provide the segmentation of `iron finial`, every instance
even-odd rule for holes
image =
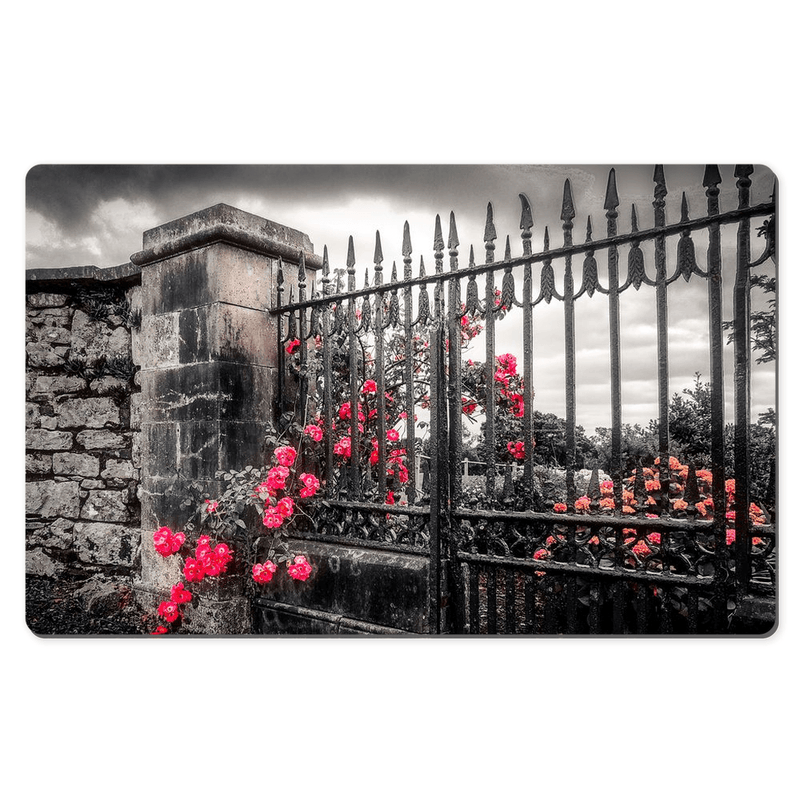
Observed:
[[[543,250],[548,252],[549,248],[549,231],[548,226],[545,227],[544,235]]]
[[[493,209],[492,204],[490,201],[487,205],[486,221],[484,235],[484,242],[489,242],[495,240],[497,236],[493,220]]]
[[[440,217],[437,213],[435,221],[435,227],[433,248],[436,252],[440,252],[444,250],[444,243]]]
[[[682,192],[681,209],[681,222],[687,222],[689,219],[688,203],[685,191]]]
[[[469,261],[469,265],[470,267],[475,266],[474,251],[473,245],[470,245]]]
[[[376,241],[373,261],[377,272],[381,270],[381,265],[384,258],[383,256],[379,231],[376,231]]]
[[[586,237],[586,242],[592,242],[592,229],[591,216],[587,216]]]
[[[520,229],[524,231],[530,230],[533,226],[533,217],[530,202],[526,195],[523,193],[519,193],[519,198],[521,202],[521,214]]]
[[[736,165],[734,173],[734,177],[739,178],[746,178],[753,173],[753,165]]]
[[[354,249],[354,243],[352,235],[349,236],[348,245],[346,264],[348,268],[348,271],[354,271],[355,260]]]
[[[402,254],[405,258],[411,255],[412,249],[410,237],[410,232],[409,225],[408,221],[405,221],[403,230],[402,249]]]
[[[505,248],[504,259],[506,261],[511,259],[511,253],[510,236],[507,235]]]
[[[564,185],[561,215],[561,220],[565,222],[569,222],[575,217],[575,213],[571,189],[570,179],[566,179]]]
[[[617,192],[615,170],[613,167],[609,173],[607,188],[604,206],[604,210],[612,210],[617,208],[619,204],[619,200]]]
[[[452,210],[450,213],[450,220],[448,242],[448,249],[452,251],[458,248],[459,244],[454,213]]]
[[[654,194],[657,199],[662,199],[668,194],[663,165],[656,165],[654,171],[653,180],[656,185]]]
[[[632,232],[638,232],[638,220],[637,215],[636,208],[634,204],[632,204],[631,209],[631,228]]]
[[[707,188],[719,185],[723,181],[717,165],[707,165],[705,169],[702,185]]]

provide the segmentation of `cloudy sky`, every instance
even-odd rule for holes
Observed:
[[[521,254],[518,193],[524,192],[531,200],[534,216],[533,248],[541,249],[545,226],[549,227],[551,248],[563,243],[560,212],[564,181],[570,179],[576,212],[574,240],[583,241],[587,215],[591,215],[595,240],[605,235],[604,198],[610,166],[540,166],[288,165],[270,166],[203,165],[37,166],[27,174],[27,268],[93,264],[101,267],[125,263],[142,245],[142,231],[221,201],[308,233],[318,253],[327,245],[333,267],[344,266],[348,235],[354,238],[359,280],[371,262],[376,229],[381,233],[386,268],[395,260],[402,269],[401,241],[404,221],[410,224],[415,270],[421,254],[432,268],[435,214],[441,215],[446,236],[450,211],[456,212],[462,262],[466,265],[471,244],[475,246],[477,262],[483,261],[483,231],[487,202],[493,203],[497,242],[496,260],[502,258],[506,234],[511,236],[512,255]],[[637,293],[628,289],[621,301],[624,422],[645,424],[656,415],[655,300],[653,288],[645,286]],[[610,424],[608,303],[605,296],[583,297],[576,304],[578,422],[589,431]],[[709,378],[706,285],[695,277],[689,284],[677,280],[669,289],[670,381],[672,393],[693,385],[695,371]],[[536,407],[564,416],[563,304],[538,305],[534,330]],[[630,229],[630,205],[635,204],[641,229],[652,225],[653,166],[617,166],[620,233]],[[701,165],[665,167],[667,186],[667,222],[679,221],[682,191],[687,195],[691,217],[703,216],[706,208]],[[753,369],[753,413],[775,406],[774,369],[771,365]],[[523,355],[520,333],[521,311],[516,310],[498,328],[498,351]],[[723,240],[725,319],[731,317],[735,227],[727,226]],[[753,176],[752,203],[767,202],[773,190],[773,172],[758,166]],[[723,179],[720,201],[723,211],[737,206],[733,166],[720,166]],[[707,236],[702,232],[693,235],[700,266],[704,268]],[[726,347],[729,420],[732,400],[731,367],[732,347]],[[654,275],[652,244],[643,245],[648,275]],[[674,265],[676,239],[668,241],[669,266]],[[605,282],[605,253],[598,253],[601,282]],[[483,341],[477,340],[471,356],[482,359]],[[622,280],[626,274],[627,249],[620,254]],[[556,263],[557,286],[561,287],[562,264]],[[579,282],[581,258],[573,266]],[[755,293],[754,307],[761,305],[761,293]],[[754,240],[753,251],[758,250],[762,240]]]

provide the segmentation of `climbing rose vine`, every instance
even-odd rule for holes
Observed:
[[[182,560],[183,581],[171,586],[169,598],[159,604],[157,610],[158,624],[152,635],[161,635],[178,630],[197,595],[185,588],[221,578],[235,562],[236,554],[230,539],[243,536],[243,556],[252,552],[254,562],[249,572],[254,585],[263,585],[272,581],[282,564],[291,580],[305,583],[315,570],[305,555],[293,553],[288,546],[288,528],[301,511],[301,504],[315,496],[320,488],[320,480],[311,472],[299,472],[298,450],[286,443],[273,448],[271,464],[261,469],[247,468],[241,472],[219,473],[217,477],[227,482],[227,489],[220,498],[203,497],[183,531],[174,532],[164,525],[153,534],[153,548],[165,559],[177,557]],[[322,427],[309,423],[302,432],[301,440],[317,443],[323,439]],[[255,536],[250,535],[252,526],[246,520],[248,509],[254,509],[261,529]],[[259,562],[254,555],[266,542],[267,558]],[[198,533],[192,548],[186,533]],[[189,500],[182,505],[190,508],[193,503]]]

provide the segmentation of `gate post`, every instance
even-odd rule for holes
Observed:
[[[263,438],[274,422],[273,400],[277,384],[278,349],[276,320],[267,311],[275,305],[277,266],[282,257],[286,282],[296,284],[300,250],[306,253],[306,267],[316,268],[321,264],[307,235],[222,203],[144,232],[143,250],[130,257],[142,270],[142,312],[140,350],[142,465],[140,496],[142,519],[141,577],[136,590],[141,607],[155,610],[174,583],[183,579],[176,559],[162,558],[153,548],[152,533],[162,525],[181,531],[188,515],[181,506],[188,484],[196,480],[214,496],[222,489],[215,472],[264,464]],[[232,574],[219,577],[212,588],[199,584],[200,607],[186,618],[189,633],[238,634],[251,632],[250,611],[244,591],[244,565],[235,558]]]

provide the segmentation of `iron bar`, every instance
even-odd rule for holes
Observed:
[[[739,224],[737,234],[737,263],[734,293],[734,394],[736,430],[735,435],[735,490],[734,499],[735,521],[735,539],[734,546],[736,570],[736,589],[738,599],[747,591],[750,577],[750,524],[749,517],[750,495],[750,455],[749,451],[750,417],[750,275],[749,265],[751,258],[750,235],[750,220],[745,218]],[[735,170],[739,195],[739,209],[749,207],[752,165],[738,165]]]
[[[715,564],[717,583],[717,592],[714,603],[717,624],[721,626],[724,622],[727,611],[726,579],[729,571],[727,565],[726,520],[723,510],[726,506],[725,479],[725,399],[723,353],[721,232],[718,224],[709,225],[709,244],[707,253],[709,334],[711,390],[711,429],[710,434],[712,481],[712,500],[715,511],[714,539],[716,555]],[[718,167],[709,165],[704,174],[703,184],[706,189],[708,216],[716,216],[719,212],[719,186],[722,181]]]
[[[532,262],[525,261],[523,273],[523,331],[523,439],[525,443],[525,452],[523,482],[525,496],[529,503],[533,496],[533,450],[535,446],[533,416],[534,377],[533,373],[534,335],[532,297]],[[523,193],[519,195],[522,206],[520,225],[523,250],[523,255],[530,255],[532,251],[531,243],[533,222],[532,212],[529,200]]]
[[[619,278],[618,247],[612,244],[608,249],[608,290],[611,403],[611,463],[610,468],[613,485],[613,496],[615,504],[615,513],[620,514],[622,506],[622,464],[621,447],[622,425],[621,370],[620,335]],[[616,183],[615,169],[610,169],[604,206],[606,213],[608,237],[616,237],[619,200]],[[622,535],[616,541],[616,557],[619,563],[624,561]]]
[[[382,501],[387,498],[386,454],[385,450],[386,434],[386,396],[384,349],[384,330],[383,309],[385,294],[378,290],[375,295],[375,359],[377,424],[378,460],[377,466],[378,474],[378,495]],[[374,257],[374,280],[376,288],[381,287],[383,282],[383,272],[382,268],[383,256],[379,232],[376,230],[376,241]]]
[[[494,271],[486,272],[485,285],[485,355],[486,417],[484,431],[486,446],[486,455],[485,490],[490,506],[494,503],[496,492],[496,473],[495,406],[494,378],[495,370],[495,318],[497,303],[494,284]],[[496,234],[492,220],[492,208],[490,203],[487,208],[487,221],[484,235],[486,264],[493,263]]]
[[[440,219],[437,214],[435,223],[434,242],[435,272],[437,279],[434,291],[434,309],[430,342],[431,366],[430,405],[431,411],[430,432],[431,436],[430,487],[430,601],[429,621],[430,629],[438,633],[443,631],[441,607],[442,594],[444,587],[442,572],[443,562],[443,518],[447,509],[446,456],[448,443],[446,394],[446,380],[444,362],[444,328],[443,268],[442,263],[444,247]]]
[[[564,301],[565,371],[565,390],[566,418],[565,434],[566,504],[569,512],[573,512],[576,498],[575,479],[576,374],[575,345],[574,290],[572,271],[572,254],[565,256],[563,297]],[[575,213],[573,205],[570,182],[565,180],[561,213],[565,249],[572,247],[572,230]],[[574,534],[572,538],[574,548]]]
[[[415,390],[414,386],[415,358],[413,332],[413,303],[411,286],[406,286],[404,290],[404,325],[405,341],[404,345],[405,355],[405,370],[406,454],[407,462],[410,466],[406,491],[408,502],[413,504],[416,498],[415,439]],[[404,266],[404,280],[412,277],[411,260],[412,247],[408,222],[406,220],[403,231],[402,250]],[[397,463],[394,467],[395,473],[399,472]],[[386,441],[385,434],[382,442]]]
[[[666,585],[706,587],[713,587],[713,577],[687,575],[676,575],[659,571],[624,569],[607,569],[588,565],[526,559],[507,556],[495,556],[462,552],[460,556],[462,562],[473,565],[511,567],[528,572],[541,572],[550,575],[565,575],[569,574],[591,578],[601,578],[609,580],[623,580],[635,583],[645,583],[657,585]]]
[[[350,235],[348,244],[347,269],[348,289],[351,295],[348,305],[347,326],[348,326],[350,379],[350,469],[349,494],[351,498],[361,497],[361,475],[359,461],[360,438],[359,433],[359,384],[358,351],[359,342],[356,332],[357,325],[356,306],[356,298],[351,294],[355,288],[355,260],[353,239]]]
[[[333,321],[332,305],[329,301],[323,307],[322,321],[323,327],[322,345],[323,349],[323,410],[325,449],[325,460],[326,486],[329,493],[332,489],[334,452],[333,429],[334,431],[333,414],[332,385],[332,338],[331,334]],[[331,285],[327,246],[323,250],[322,289],[323,298],[329,293]]]
[[[667,277],[666,272],[666,244],[664,235],[658,235],[655,241],[656,289],[658,402],[659,412],[659,474],[660,492],[658,496],[658,509],[660,514],[665,515],[669,512],[667,487],[669,479],[669,382],[668,343]],[[655,168],[654,177],[655,186],[653,203],[655,226],[662,228],[666,225],[665,206],[665,199],[667,192],[663,169],[660,165]]]

